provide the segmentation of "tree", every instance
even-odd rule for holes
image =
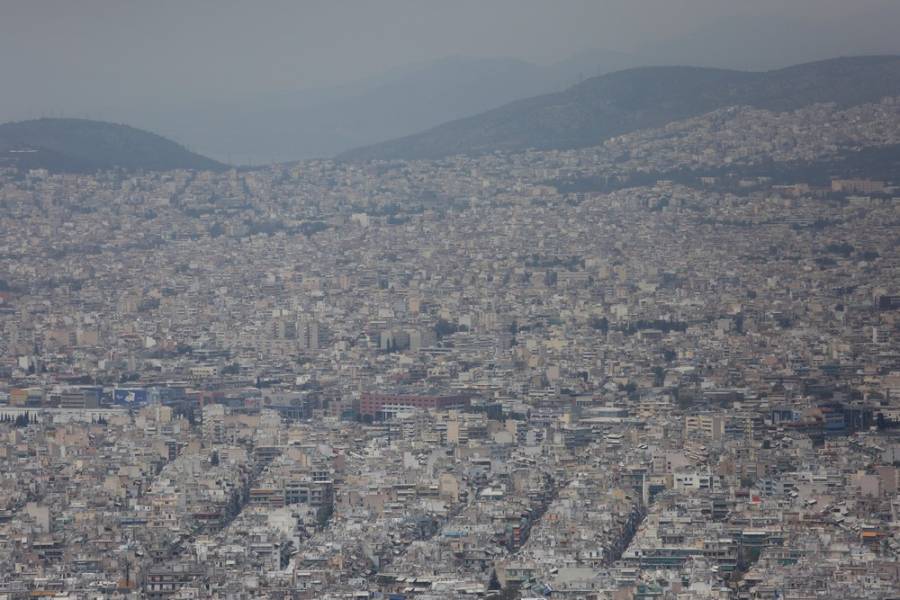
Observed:
[[[608,333],[609,327],[609,323],[607,318],[605,317],[602,318],[592,317],[589,324],[594,330],[602,332],[604,334]]]
[[[660,366],[656,366],[652,369],[654,376],[654,387],[660,387],[664,385],[665,377],[665,369]]]
[[[496,574],[496,570],[492,570],[492,571],[488,587],[488,591],[496,591],[501,590],[502,587]]]
[[[500,600],[515,600],[521,597],[520,594],[520,584],[511,582],[506,588],[503,588],[499,597]]]
[[[208,231],[211,237],[215,238],[224,235],[226,231],[224,225],[218,222],[217,222],[211,226]]]
[[[544,284],[548,287],[555,287],[558,281],[558,275],[556,271],[550,271],[548,270],[545,274]]]
[[[446,336],[457,332],[458,328],[456,325],[452,324],[444,319],[439,319],[435,326],[435,332],[439,340],[440,339]]]
[[[226,375],[238,375],[240,371],[240,367],[238,363],[235,362],[225,366],[221,371],[221,374]]]

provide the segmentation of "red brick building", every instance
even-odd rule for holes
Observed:
[[[384,408],[409,407],[433,410],[445,410],[468,407],[470,403],[470,397],[459,395],[448,396],[434,395],[410,395],[394,394],[364,393],[361,398],[360,405],[360,415],[375,418]]]

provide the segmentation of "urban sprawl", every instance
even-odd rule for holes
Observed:
[[[617,600],[895,598],[900,588],[900,191],[899,181],[833,174],[829,181],[778,181],[754,168],[835,160],[843,153],[900,144],[900,98],[849,109],[823,104],[786,114],[736,107],[581,149],[413,161],[347,163],[324,160],[224,172],[102,172],[86,176],[6,168],[0,175],[0,599],[51,598],[513,599]]]

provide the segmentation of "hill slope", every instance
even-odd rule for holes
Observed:
[[[182,146],[155,134],[123,125],[80,119],[42,119],[0,124],[0,166],[14,165],[23,168],[45,168],[53,171],[82,172],[119,167],[129,169],[158,170],[185,169],[208,170],[223,170],[226,165],[191,152]]]
[[[521,100],[475,116],[447,123],[418,134],[350,151],[338,157],[347,160],[438,158],[456,154],[481,154],[496,151],[518,151],[528,149],[565,149],[596,145],[611,137],[641,129],[656,127],[732,105],[745,105],[779,111],[791,110],[816,103],[833,102],[845,106],[877,101],[883,97],[900,95],[900,56],[875,56],[837,59],[806,64],[768,72],[751,72],[689,67],[653,67],[632,69],[590,79],[563,92]]]
[[[239,162],[272,162],[326,157],[358,147],[416,133],[446,122],[480,113],[518,99],[565,89],[583,78],[580,74],[595,75],[654,62],[602,50],[580,54],[560,63],[544,66],[513,59],[453,57],[409,66],[338,87],[264,93],[249,92],[241,96],[199,101],[195,104],[158,110],[140,110],[130,106],[115,112],[115,120],[132,123],[163,133],[177,132],[179,139],[187,139],[210,155],[220,157],[237,157]]]

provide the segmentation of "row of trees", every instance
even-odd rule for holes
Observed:
[[[29,426],[30,424],[37,423],[37,417],[26,411],[25,413],[20,414],[13,418],[12,415],[6,414],[0,416],[0,423],[12,424],[15,428],[23,428]]]
[[[36,415],[27,411],[14,417],[12,415],[6,414],[0,416],[0,423],[10,424],[14,427],[19,428],[27,427],[32,424],[36,424],[39,422]],[[91,422],[95,424],[107,425],[107,421],[102,415]]]

